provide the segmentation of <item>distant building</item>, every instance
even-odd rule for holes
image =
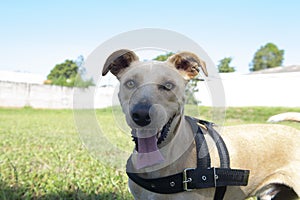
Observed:
[[[35,74],[27,72],[22,72],[4,71],[0,71],[0,81],[16,82],[23,83],[41,84],[46,80],[46,77],[43,76],[39,74]]]

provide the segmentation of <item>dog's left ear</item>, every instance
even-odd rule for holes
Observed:
[[[125,68],[129,67],[132,62],[137,61],[139,60],[138,56],[132,51],[126,49],[123,49],[116,51],[109,56],[106,61],[103,68],[102,72],[102,76],[105,76],[109,71],[118,78],[120,78],[121,75]]]
[[[198,75],[201,67],[203,72],[207,77],[208,75],[208,73],[206,67],[206,63],[202,60],[196,55],[192,53],[188,52],[181,52],[176,54],[175,54],[168,59],[167,61],[175,66],[176,69],[179,70],[179,71],[186,80],[188,80],[192,79]]]

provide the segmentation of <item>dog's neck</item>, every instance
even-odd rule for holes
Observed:
[[[194,136],[190,131],[189,124],[185,120],[183,114],[177,114],[174,118],[167,136],[165,140],[158,146],[160,151],[165,159],[163,163],[159,164],[139,170],[138,171],[134,170],[136,173],[140,173],[145,178],[152,178],[164,176],[176,173],[178,173],[178,170],[185,169],[183,168],[194,166],[194,156],[189,155],[195,155],[194,142]],[[128,162],[127,165],[131,171],[133,169],[132,162]]]
[[[176,114],[178,115],[175,115],[171,124],[169,130],[166,134],[167,134],[166,137],[162,143],[158,145],[159,150],[160,149],[164,147],[170,143],[175,136],[179,131],[177,130],[181,127],[182,121],[183,120],[184,120],[180,114]]]

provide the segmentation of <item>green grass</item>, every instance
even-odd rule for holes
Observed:
[[[123,169],[119,169],[98,161],[86,150],[81,141],[75,125],[72,110],[37,110],[29,108],[19,109],[6,109],[2,108],[0,111],[0,199],[8,200],[21,199],[103,199],[107,200],[112,199],[132,199],[127,188],[127,177]],[[112,109],[102,109],[96,111],[97,120],[100,122],[100,127],[106,135],[109,141],[118,141],[114,143],[117,148],[127,151],[131,150],[133,145],[127,132],[130,130],[126,126],[120,110],[113,109],[117,120],[113,120]],[[225,125],[231,125],[249,123],[263,123],[272,115],[288,111],[295,111],[300,112],[300,108],[276,108],[250,107],[248,108],[229,108],[227,111]],[[200,114],[202,118],[210,119],[212,114],[211,109],[206,107],[200,107]],[[119,160],[122,155],[111,151],[106,157],[112,156],[111,160]],[[300,123],[292,122],[285,122],[281,124],[289,125],[300,129]],[[113,121],[118,121],[117,125],[111,125]],[[120,127],[125,131],[120,131]]]
[[[7,200],[20,199],[132,199],[127,189],[127,178],[123,172],[103,165],[91,156],[83,146],[75,127],[73,118],[73,114],[71,110],[44,110],[22,109],[0,109],[0,200],[7,199]]]
[[[274,107],[243,107],[239,108],[228,108],[226,111],[226,116],[225,125],[234,125],[243,124],[258,123],[258,124],[262,123],[266,123],[269,117],[278,114],[286,112],[300,112],[300,108],[294,108]],[[281,124],[291,126],[300,129],[300,123],[296,122],[287,121],[283,122],[279,122],[278,124]]]
[[[224,125],[226,126],[231,125],[248,124],[252,124],[254,123],[259,124],[266,123],[269,117],[274,115],[286,112],[300,112],[300,107],[296,108],[276,107],[230,107],[227,108],[224,116],[224,121],[222,118],[218,119],[219,125]],[[209,107],[199,107],[199,109],[191,108],[187,107],[186,111],[190,114],[199,118],[208,120],[209,121],[214,121],[214,115],[221,113],[222,109],[216,109],[216,112]],[[287,121],[283,122],[276,123],[290,126],[300,129],[300,123],[294,122],[290,122]]]

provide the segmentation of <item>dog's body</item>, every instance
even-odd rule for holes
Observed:
[[[142,178],[159,178],[182,172],[185,168],[195,168],[197,160],[194,139],[194,134],[189,123],[185,120],[183,111],[184,101],[184,92],[187,81],[195,77],[199,71],[199,66],[207,76],[206,64],[194,54],[186,52],[175,54],[165,62],[140,62],[135,54],[128,50],[121,50],[112,54],[107,60],[103,70],[103,75],[110,71],[119,79],[120,83],[119,99],[128,124],[134,130],[133,134],[139,147],[133,152],[126,171],[138,172]],[[244,199],[251,196],[257,196],[262,200],[271,200],[275,195],[277,199],[296,199],[300,194],[300,173],[296,170],[300,169],[300,131],[289,127],[277,125],[243,125],[239,126],[225,127],[220,133],[229,151],[231,166],[233,168],[250,170],[248,186],[240,186],[228,187],[224,199],[231,200]],[[129,180],[129,188],[136,200],[153,199],[199,199],[203,200],[213,199],[216,188],[201,189],[173,194],[161,194],[150,192]],[[219,156],[213,141],[205,134],[209,145],[212,167],[220,167]],[[162,136],[162,130],[169,123],[167,135],[158,143]],[[204,133],[207,129],[201,128]]]
[[[272,116],[266,121],[272,123],[283,121],[291,121],[300,122],[300,113],[298,112],[285,112],[287,113],[283,113]]]

